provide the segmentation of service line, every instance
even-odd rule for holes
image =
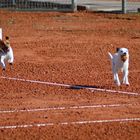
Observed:
[[[72,87],[79,89],[87,89],[93,92],[96,91],[104,92],[113,93],[125,94],[130,95],[140,96],[140,94],[135,92],[129,92],[125,91],[113,90],[108,89],[96,88],[92,87],[91,89],[90,87],[78,86],[66,84],[57,83],[53,82],[49,82],[34,80],[29,80],[17,78],[14,78],[1,76],[0,78],[10,80],[18,81],[27,82],[41,84],[49,85],[56,86],[66,87],[69,88],[74,88]]]
[[[0,129],[11,129],[22,128],[37,127],[44,127],[58,125],[76,125],[89,124],[102,123],[106,123],[121,122],[132,122],[136,121],[140,122],[140,118],[125,118],[120,119],[116,119],[104,120],[98,120],[84,121],[67,122],[63,122],[53,123],[54,122],[50,123],[41,123],[29,124],[15,125],[4,126],[0,126]]]
[[[24,109],[18,110],[17,109],[13,110],[0,110],[0,114],[8,113],[12,113],[27,112],[35,112],[46,111],[61,110],[76,109],[86,109],[101,108],[107,108],[114,107],[118,107],[133,106],[138,104],[99,104],[97,105],[87,105],[83,106],[85,105],[81,106],[74,106],[66,107],[60,106],[62,107],[55,107],[41,108],[28,109]]]

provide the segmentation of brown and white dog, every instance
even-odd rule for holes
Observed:
[[[123,78],[122,83],[128,85],[129,85],[128,76],[128,74],[129,70],[128,72],[129,62],[129,53],[127,48],[117,48],[116,52],[113,56],[109,51],[108,53],[111,60],[112,65],[112,69],[114,81],[119,87],[121,85],[118,74],[118,73],[120,69],[123,73]]]
[[[3,70],[7,69],[6,68],[5,62],[7,61],[11,66],[12,66],[14,59],[13,51],[10,44],[9,39],[10,38],[6,36],[5,40],[6,39],[5,43],[4,41],[0,39],[0,65],[1,65]]]

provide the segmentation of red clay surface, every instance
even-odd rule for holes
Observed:
[[[79,12],[75,13],[40,13],[0,11],[0,27],[3,28],[4,36],[7,35],[10,37],[12,47],[13,47],[15,58],[14,69],[11,71],[8,65],[4,75],[8,77],[12,77],[51,82],[100,88],[105,89],[117,90],[137,93],[140,95],[140,14],[134,14],[125,15],[117,14],[106,14]],[[62,125],[63,122],[73,122],[86,121],[103,120],[140,118],[140,96],[132,95],[118,94],[98,91],[91,92],[91,90],[70,88],[18,81],[8,80],[0,78],[0,139],[3,140],[73,140],[91,140],[95,139],[108,140],[116,139],[123,140],[138,140],[140,136],[140,121],[115,122],[83,124],[74,124]],[[130,60],[129,77],[130,85],[129,87],[124,85],[118,87],[114,85],[112,77],[111,66],[107,52],[115,53],[116,47],[128,47],[130,54]],[[53,110],[26,112],[12,112],[6,113],[2,111],[13,110],[40,109],[49,107],[65,107],[65,110]],[[31,124],[33,125],[40,123],[53,123],[54,125],[50,126],[38,127],[36,126],[24,128],[7,129],[1,127],[10,126],[27,125]],[[110,105],[119,104],[122,106],[114,107],[109,107],[74,109],[68,107],[77,106]]]

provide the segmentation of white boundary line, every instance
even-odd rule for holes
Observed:
[[[0,114],[7,113],[12,113],[27,112],[35,112],[44,111],[59,110],[75,109],[80,109],[95,108],[102,108],[117,107],[121,107],[126,106],[137,105],[135,104],[107,104],[109,105],[105,104],[100,104],[98,105],[81,106],[77,106],[65,107],[55,107],[41,108],[30,109],[26,109],[22,110],[24,109],[18,110],[0,110]]]
[[[98,120],[86,121],[82,121],[68,122],[51,123],[41,123],[29,124],[15,125],[4,126],[0,126],[0,129],[11,129],[22,128],[37,127],[44,127],[48,126],[61,125],[78,125],[87,124],[102,123],[106,123],[121,122],[129,122],[140,121],[140,118],[128,118],[124,119],[117,119],[103,120]]]
[[[2,41],[2,28],[0,28],[0,38]]]
[[[140,94],[138,93],[132,92],[128,92],[116,90],[105,89],[97,88],[90,88],[86,87],[82,86],[84,87],[80,86],[76,86],[67,84],[56,83],[50,82],[41,81],[33,80],[29,80],[17,78],[14,78],[1,76],[0,78],[5,79],[17,81],[27,82],[34,83],[42,84],[55,86],[59,86],[71,88],[73,87],[78,88],[91,90],[92,92],[97,91],[105,92],[112,93],[118,93],[130,95],[140,96]]]

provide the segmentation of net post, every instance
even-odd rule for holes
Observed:
[[[15,5],[16,3],[16,1],[14,0],[12,0],[12,4]]]
[[[0,28],[0,38],[2,41],[2,28]]]
[[[127,1],[128,0],[122,0],[122,13],[125,14],[127,13],[127,3],[126,5]]]
[[[72,0],[72,11],[75,12],[77,11],[77,0]]]

